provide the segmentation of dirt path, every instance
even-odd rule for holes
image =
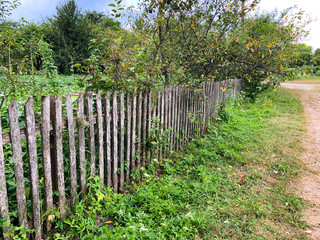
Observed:
[[[299,98],[304,108],[304,113],[306,117],[306,132],[303,141],[305,152],[302,157],[303,162],[307,165],[307,170],[303,173],[301,177],[294,186],[303,199],[307,201],[312,205],[303,211],[303,220],[307,221],[310,227],[307,231],[311,239],[320,240],[320,80],[318,80],[318,84],[314,84],[314,80],[311,84],[293,83],[283,83],[282,86],[291,89]]]

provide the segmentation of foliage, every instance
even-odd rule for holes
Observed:
[[[48,42],[52,44],[54,56],[55,61],[57,66],[60,73],[67,74],[73,73],[71,67],[73,63],[82,63],[85,59],[89,57],[88,46],[91,35],[85,20],[74,0],[70,0],[67,2],[57,7],[57,14],[51,19],[49,19],[49,24],[50,30],[47,36]]]
[[[0,21],[1,21],[6,18],[6,17],[11,15],[13,10],[19,5],[20,5],[20,1],[18,0],[9,1],[7,0],[1,0],[0,3]]]

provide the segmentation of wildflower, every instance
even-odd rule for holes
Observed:
[[[143,231],[148,231],[148,228],[144,227],[141,227],[140,230]]]

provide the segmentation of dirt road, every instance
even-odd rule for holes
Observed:
[[[300,179],[296,182],[294,186],[303,199],[310,203],[310,207],[303,211],[303,220],[307,221],[310,227],[306,230],[311,239],[320,240],[320,80],[304,80],[302,81],[296,81],[288,83],[283,83],[282,86],[291,89],[299,98],[304,108],[304,112],[306,119],[306,132],[303,141],[305,151],[302,157],[302,160],[308,168],[306,170],[302,175]]]

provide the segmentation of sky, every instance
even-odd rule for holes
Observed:
[[[305,40],[303,42],[310,46],[312,46],[313,50],[320,48],[320,30],[319,26],[320,22],[320,0],[262,0],[259,6],[261,10],[271,11],[277,9],[280,11],[285,9],[296,5],[300,9],[304,11],[311,16],[314,20],[308,27],[310,31],[309,37]],[[62,3],[66,3],[66,0],[20,0],[21,5],[16,9],[14,11],[10,19],[17,20],[23,18],[28,21],[38,22],[41,21],[47,17],[51,17],[55,14],[56,10],[56,6]],[[77,3],[80,9],[85,10],[96,10],[102,12],[108,12],[108,4],[113,3],[115,0],[76,0]],[[137,0],[123,0],[123,4],[126,6],[136,5]]]

